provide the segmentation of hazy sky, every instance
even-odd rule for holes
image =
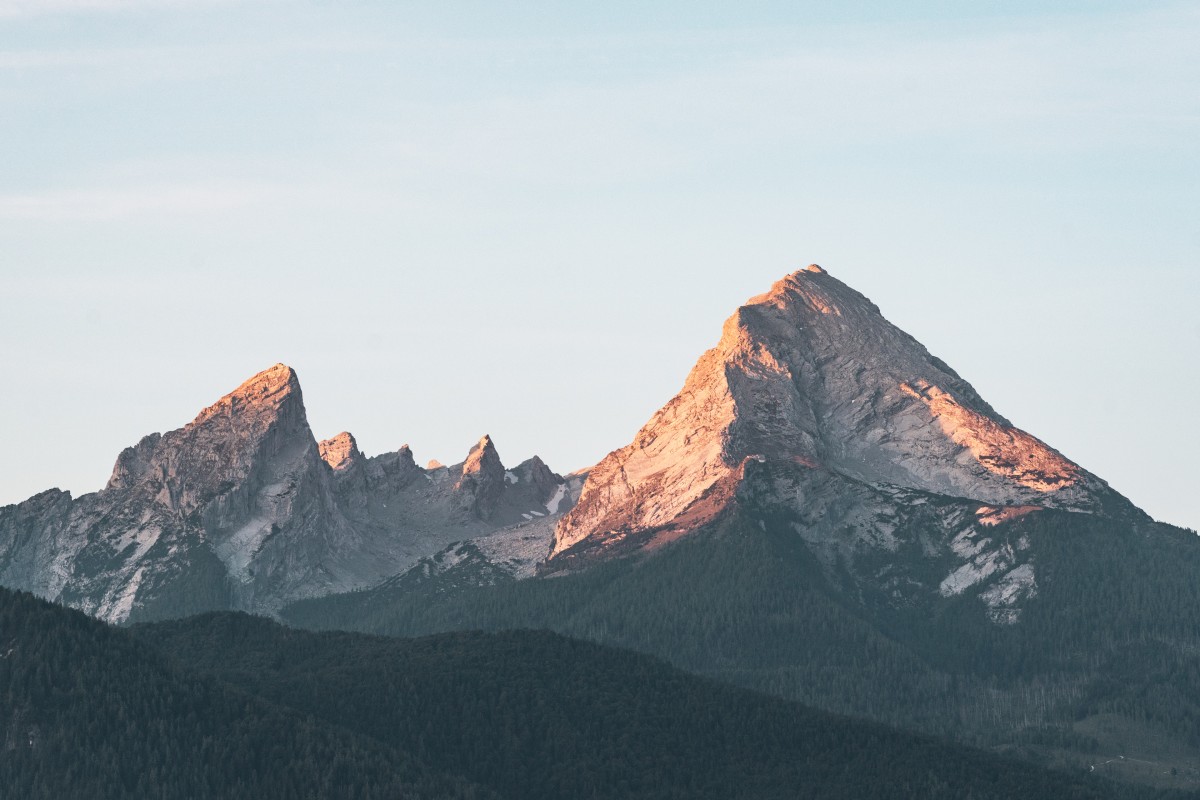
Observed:
[[[1200,528],[1200,422],[1200,8],[1193,2],[864,2],[854,3],[274,2],[258,0],[0,0],[0,433],[9,455],[0,462],[0,504],[55,485],[80,493],[101,488],[119,451],[149,432],[177,427],[253,373],[281,360],[297,368],[317,437],[349,429],[369,455],[410,443],[418,460],[458,461],[488,431],[508,464],[538,453],[561,473],[586,466],[620,445],[673,393],[736,306],[789,271],[815,261],[877,302],[887,316],[956,368],[998,411],[1100,475],[1160,519]]]

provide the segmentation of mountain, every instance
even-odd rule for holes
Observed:
[[[870,300],[812,265],[739,308],[675,396],[624,446],[587,471],[561,478],[535,458],[508,470],[489,436],[481,438],[459,465],[418,467],[408,448],[367,458],[348,432],[318,443],[307,426],[296,375],[282,364],[255,377],[179,430],[150,436],[123,453],[105,490],[78,498],[53,490],[0,510],[0,580],[117,622],[142,622],[216,609],[250,609],[302,626],[398,635],[541,628],[656,655],[686,670],[753,690],[1058,766],[1169,788],[1200,789],[1200,542],[1194,533],[1155,522],[1095,475],[998,414],[961,376],[884,318]]]
[[[520,539],[522,523],[568,509],[567,484],[537,457],[507,471],[489,437],[483,437],[460,466],[427,470],[416,466],[407,445],[396,452],[365,458],[348,432],[318,443],[308,425],[298,378],[293,370],[280,363],[245,382],[178,430],[148,436],[121,453],[105,489],[76,498],[53,489],[18,505],[0,508],[0,583],[60,601],[112,622],[180,616],[218,608],[271,612],[294,600],[376,584],[456,541],[500,533]]]
[[[990,527],[997,521],[1047,508],[1093,513],[1137,511],[1099,479],[995,412],[966,381],[911,337],[888,322],[872,302],[813,264],[778,281],[767,293],[751,299],[725,322],[720,342],[701,357],[678,394],[651,418],[629,445],[610,454],[592,469],[578,504],[557,526],[550,565],[604,557],[606,552],[662,543],[704,525],[725,511],[752,476],[770,472],[779,505],[811,509],[812,497],[856,496],[853,524],[888,547],[894,525],[881,520],[896,517],[916,493],[968,499],[975,506],[949,527]]]
[[[1078,798],[1133,795],[1085,775],[1067,776],[930,738],[821,712],[683,673],[649,657],[540,632],[467,633],[410,640],[288,630],[267,620],[232,614],[216,614],[134,628],[136,637],[204,675],[325,724],[335,725],[415,756],[435,770],[458,773],[506,798],[783,798]]]
[[[736,311],[680,390],[633,438],[590,470],[575,506],[556,524],[551,552],[530,580],[492,570],[488,559],[463,546],[369,590],[297,602],[279,611],[293,625],[407,635],[469,629],[542,628],[655,654],[689,670],[827,709],[942,735],[1074,769],[1090,769],[1160,786],[1200,789],[1200,542],[1193,533],[1155,522],[1086,469],[1005,419],[953,370],[884,319],[875,305],[816,266],[795,272]]]
[[[1046,577],[1016,624],[997,625],[976,597],[966,593],[901,605],[883,588],[872,592],[828,574],[810,546],[768,508],[743,504],[736,515],[669,546],[544,579],[477,581],[475,567],[396,581],[368,591],[298,602],[281,611],[287,622],[309,628],[355,630],[398,637],[458,630],[544,629],[657,655],[684,669],[814,706],[949,737],[1054,764],[1167,786],[1200,789],[1200,590],[1200,550],[1192,533],[1161,525],[1133,531],[1121,522],[1056,511],[1015,520],[1010,535],[1030,538]],[[920,560],[920,551],[899,555]]]
[[[815,264],[789,275],[741,307],[725,322],[719,343],[701,357],[678,394],[651,418],[629,445],[610,454],[592,469],[576,506],[558,523],[547,571],[576,567],[642,547],[656,547],[709,524],[749,497],[787,515],[830,574],[845,572],[865,591],[887,590],[897,603],[922,603],[931,595],[953,596],[969,591],[985,604],[994,623],[1013,624],[1038,590],[1037,555],[1028,538],[1004,536],[1009,520],[1053,509],[1147,522],[1149,518],[1097,477],[995,412],[959,374],[885,319],[877,306]],[[879,557],[919,547],[918,559]],[[933,559],[947,565],[940,575],[927,569]]]
[[[43,800],[163,798],[441,798],[533,800],[581,796],[601,798],[907,798],[1115,798],[1135,796],[1089,776],[1064,776],[945,742],[819,712],[687,675],[648,657],[537,632],[451,635],[413,641],[294,631],[246,614],[209,614],[159,625],[116,628],[31,596],[0,589],[0,733],[3,737],[0,782],[4,796]]]
[[[493,798],[492,792],[459,778],[435,771],[407,753],[367,735],[321,721],[181,667],[171,658],[122,630],[112,629],[78,612],[52,605],[26,594],[0,589],[0,732],[4,754],[0,761],[0,792],[6,797],[40,800],[175,798],[347,798]]]

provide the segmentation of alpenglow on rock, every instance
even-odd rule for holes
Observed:
[[[292,369],[280,363],[243,383],[177,431],[150,435],[121,453],[105,489],[76,498],[53,489],[17,505],[0,508],[0,584],[63,602],[113,623],[178,616],[214,609],[240,609],[271,613],[293,600],[374,585],[459,540],[488,535],[531,516],[520,512],[544,507],[564,481],[535,458],[510,474],[538,475],[541,482],[510,483],[490,438],[480,456],[474,448],[466,466],[455,467],[466,485],[454,485],[445,469],[427,471],[417,467],[407,446],[393,453],[366,458],[347,431],[318,444],[308,426],[298,379]]]
[[[653,416],[629,445],[612,453],[592,469],[574,509],[557,525],[552,557],[602,551],[609,543],[665,541],[714,520],[733,500],[749,466],[785,463],[831,474],[864,487],[891,487],[965,499],[989,507],[1054,508],[1090,512],[1129,504],[1101,480],[995,412],[968,383],[911,337],[887,321],[873,303],[814,264],[780,280],[765,294],[752,298],[726,321],[719,343],[700,358],[679,394]]]
[[[299,384],[292,370],[281,363],[251,378],[178,430],[149,436],[120,454],[107,487],[29,523],[27,538],[11,536],[10,509],[0,510],[0,578],[4,583],[57,599],[108,620],[121,621],[148,604],[183,613],[215,607],[267,608],[274,601],[335,587],[372,562],[373,555],[336,510],[316,444],[307,425]]]

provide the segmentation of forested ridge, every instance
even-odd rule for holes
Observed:
[[[212,614],[174,622],[119,630],[24,594],[0,591],[0,690],[3,694],[0,788],[4,797],[39,798],[509,798],[516,800],[569,797],[615,798],[1097,798],[1166,796],[1129,792],[1092,776],[1059,774],[940,740],[826,713],[682,672],[651,657],[541,632],[461,633],[409,640],[351,634],[302,632],[244,614]]]
[[[412,640],[289,630],[268,621],[239,614],[215,614],[136,628],[136,634],[187,664],[258,695],[394,745],[438,769],[454,770],[511,798],[609,797],[614,798],[1000,798],[1076,798],[1118,796],[1113,787],[1085,776],[1070,777],[939,740],[833,715],[687,674],[654,658],[537,631],[450,634]]]
[[[437,775],[408,756],[369,737],[335,727],[181,668],[125,631],[107,627],[81,613],[50,604],[28,595],[0,589],[0,730],[4,739],[0,756],[0,796],[32,800],[82,798],[349,798],[439,797],[487,798],[493,795],[460,779]]]
[[[384,588],[294,604],[283,613],[293,624],[401,635],[472,629],[543,628],[658,655],[685,669],[835,711],[860,715],[1066,766],[1117,770],[1127,745],[1161,738],[1171,746],[1135,779],[1183,787],[1200,786],[1200,585],[1200,544],[1193,533],[1165,525],[1049,511],[1010,522],[1010,537],[1028,536],[1037,555],[1038,592],[1015,625],[995,625],[972,593],[901,607],[820,565],[801,540],[780,520],[735,518],[647,557],[608,562],[566,577],[478,586],[419,579],[395,582]]]

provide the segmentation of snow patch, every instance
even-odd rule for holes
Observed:
[[[564,482],[557,487],[555,493],[545,504],[546,511],[550,514],[556,514],[560,505],[566,494],[567,487]]]
[[[954,553],[965,560],[972,559],[993,542],[990,538],[975,539],[976,530],[972,527],[968,527],[957,535],[951,542],[951,548]]]
[[[519,477],[514,473],[510,470],[505,471],[505,482],[514,485],[519,483]]]
[[[115,548],[118,553],[123,552],[132,545],[136,545],[134,552],[126,561],[131,563],[139,560],[158,540],[162,533],[161,528],[154,526],[144,526],[124,532],[115,542]]]
[[[230,536],[228,540],[216,546],[217,554],[228,567],[232,575],[244,581],[249,579],[248,568],[254,556],[270,533],[273,520],[260,516],[250,520]]]
[[[107,608],[102,607],[96,615],[105,621],[116,624],[125,621],[131,612],[136,595],[144,576],[146,566],[138,566],[138,568],[120,590],[118,595],[107,604]]]
[[[996,584],[981,593],[980,597],[993,610],[1005,607],[1012,608],[1019,600],[1031,598],[1036,595],[1036,584],[1034,568],[1032,564],[1027,563],[1019,566],[1006,573]]]
[[[996,550],[978,555],[969,562],[961,566],[942,581],[939,587],[940,594],[946,597],[960,594],[967,589],[985,580],[995,573],[1008,567],[1010,562],[1007,548],[1001,548]]]
[[[1031,513],[1043,510],[1038,506],[1020,506],[994,507],[984,505],[975,512],[980,524],[991,527],[1016,519]]]

